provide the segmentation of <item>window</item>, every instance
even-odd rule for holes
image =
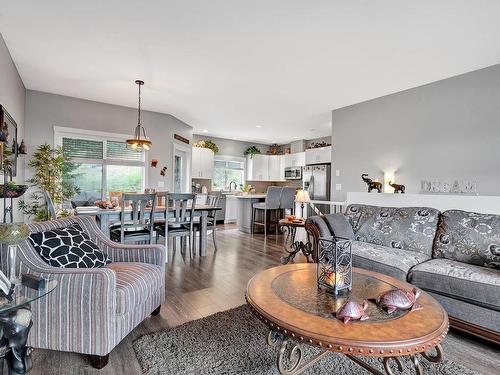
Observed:
[[[215,190],[229,190],[231,182],[235,182],[237,187],[244,184],[244,172],[245,172],[244,168],[245,164],[244,160],[239,160],[234,158],[228,157],[216,157],[214,164],[214,176],[212,182],[212,188]],[[234,183],[233,186],[234,189]]]
[[[66,156],[70,157],[76,167],[72,172],[72,178],[74,182],[80,189],[80,194],[72,200],[78,205],[85,205],[92,204],[96,200],[109,198],[109,193],[114,191],[127,192],[140,192],[144,190],[145,182],[145,155],[143,151],[132,150],[125,142],[126,136],[119,138],[112,134],[88,132],[83,131],[79,132],[72,128],[70,132],[56,130],[56,144],[62,146]]]

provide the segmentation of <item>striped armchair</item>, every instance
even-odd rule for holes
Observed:
[[[38,276],[49,276],[58,281],[58,286],[51,294],[32,304],[33,323],[28,342],[31,347],[88,354],[92,365],[99,369],[106,365],[111,351],[120,341],[150,314],[157,315],[160,311],[160,305],[165,301],[165,247],[155,245],[125,245],[114,243],[103,235],[91,217],[72,217],[66,219],[62,219],[29,225],[32,232],[39,232],[68,226],[74,223],[79,223],[97,245],[108,255],[112,263],[103,268],[81,269],[55,268],[44,262],[28,241],[20,245],[17,261],[22,273],[34,274]]]

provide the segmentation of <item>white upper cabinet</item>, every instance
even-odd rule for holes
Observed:
[[[252,181],[268,181],[269,157],[268,155],[256,154],[252,156],[247,156],[247,180]]]
[[[247,159],[247,181],[279,181],[284,180],[284,168],[282,162],[282,155],[265,155],[257,154],[252,157],[248,156]]]
[[[306,165],[305,161],[306,157],[305,152],[299,152],[301,153],[286,154],[282,156],[283,163],[283,170],[284,168],[293,167],[302,167]]]
[[[268,180],[271,181],[279,181],[283,179],[281,176],[283,174],[281,173],[282,167],[282,156],[280,155],[269,155],[268,164]]]
[[[207,148],[193,147],[192,150],[192,178],[213,179],[214,163],[214,155],[213,151]]]
[[[305,164],[309,165],[314,164],[331,163],[331,155],[332,151],[331,146],[327,146],[327,147],[316,148],[312,149],[307,149],[305,152]]]

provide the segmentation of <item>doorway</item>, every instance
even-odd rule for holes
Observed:
[[[191,149],[182,145],[174,144],[173,151],[173,192],[180,193],[185,193],[190,191],[189,187],[190,183],[191,153]]]

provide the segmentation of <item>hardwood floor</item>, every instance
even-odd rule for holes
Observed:
[[[140,374],[141,370],[132,347],[132,342],[142,335],[178,325],[238,306],[245,303],[244,294],[247,282],[252,276],[260,271],[280,264],[280,258],[282,254],[281,237],[268,236],[267,242],[262,235],[251,236],[240,232],[232,225],[218,227],[218,252],[215,253],[209,240],[208,256],[202,258],[198,256],[192,260],[181,255],[179,251],[174,254],[170,251],[166,277],[167,299],[159,316],[148,318],[132,332],[111,352],[108,366],[99,371],[91,368],[85,356],[71,353],[64,353],[37,349],[33,355],[34,368],[29,374]],[[500,353],[499,349],[472,338],[451,331],[444,343],[445,355],[450,359],[484,374],[500,374]],[[306,259],[302,255],[295,257],[295,262],[302,262]]]

